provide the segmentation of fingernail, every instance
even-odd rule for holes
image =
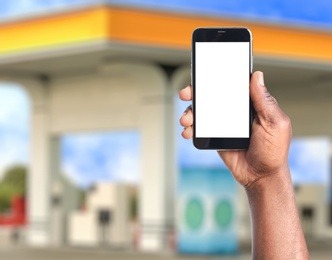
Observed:
[[[264,80],[264,76],[263,72],[258,72],[258,79],[259,83],[261,86],[265,86]]]

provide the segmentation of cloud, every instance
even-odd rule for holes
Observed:
[[[135,132],[110,132],[108,133],[96,133],[72,135],[67,135],[63,137],[61,150],[62,156],[62,169],[74,182],[81,186],[86,187],[96,182],[103,181],[125,182],[136,183],[139,181],[139,162],[140,158],[139,147],[139,134]]]
[[[5,138],[1,138],[0,141],[0,178],[6,170],[7,169],[13,165],[21,164],[23,165],[27,165],[28,163],[28,144],[26,139],[21,139],[17,138],[13,137]]]
[[[135,151],[130,151],[123,149],[121,152],[120,150],[118,156],[117,160],[117,164],[111,161],[110,160],[107,166],[109,174],[110,172],[111,174],[111,178],[112,178],[118,181],[129,183],[138,183],[140,180],[140,171],[139,173],[140,166],[140,162],[138,154],[135,153]]]
[[[16,85],[10,84],[0,84],[0,96],[1,100],[0,107],[0,125],[1,129],[7,129],[14,130],[20,132],[26,132],[28,128],[29,120],[29,114],[30,108],[29,99],[27,95],[22,88]]]
[[[4,18],[8,17],[24,15],[32,13],[47,12],[45,11],[55,10],[61,8],[68,8],[90,4],[95,3],[99,1],[93,0],[17,0],[13,1],[5,0],[0,0],[0,18]]]
[[[329,184],[330,160],[329,156],[330,146],[330,139],[325,137],[319,137],[315,138],[297,138],[293,139],[290,150],[289,157],[289,163],[291,171],[293,182],[297,184],[306,183],[319,183],[327,185]]]
[[[0,88],[0,178],[5,170],[12,165],[17,164],[28,164],[29,133],[29,122],[30,106],[28,97],[21,87],[13,84],[0,83]]]

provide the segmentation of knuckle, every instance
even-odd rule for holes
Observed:
[[[180,125],[183,125],[183,119],[184,121],[183,117],[184,116],[180,117],[179,121]]]
[[[186,138],[186,131],[184,129],[181,134],[183,138],[187,139]]]
[[[264,96],[265,101],[269,104],[269,103],[271,104],[272,102],[272,104],[276,103],[276,99],[270,94],[266,88],[265,87]]]
[[[190,131],[188,131],[188,128],[184,130],[183,129],[182,136],[184,139],[190,139],[191,138]]]
[[[182,126],[186,126],[187,127],[192,125],[193,118],[191,113],[187,113],[187,114],[182,116],[180,119],[180,123]]]
[[[184,116],[180,119],[180,124],[183,126],[187,126],[188,124],[188,118]]]
[[[281,129],[286,130],[290,130],[291,128],[291,122],[290,118],[286,115],[285,114],[281,117],[280,124]]]

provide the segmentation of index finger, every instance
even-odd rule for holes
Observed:
[[[192,99],[192,87],[190,86],[185,87],[184,89],[180,90],[179,95],[180,99],[184,101],[191,101]]]

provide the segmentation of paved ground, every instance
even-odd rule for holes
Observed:
[[[209,259],[213,260],[217,259],[234,260],[247,260],[251,259],[249,254],[245,255],[230,257],[198,257],[178,256],[174,254],[167,253],[159,254],[145,254],[133,252],[117,252],[89,250],[86,249],[82,250],[64,249],[58,250],[50,249],[46,250],[26,249],[21,248],[17,249],[0,250],[0,259],[13,260],[107,260],[158,260],[166,260],[170,259],[175,260],[191,260],[189,259],[198,260]]]
[[[168,253],[156,254],[146,254],[124,251],[97,250],[95,249],[91,250],[85,249],[35,249],[19,247],[10,247],[8,248],[0,248],[0,259],[3,260],[107,260],[155,260],[157,259],[166,260],[170,259],[175,260],[250,260],[251,256],[249,252],[235,256],[219,257],[221,256],[199,257],[180,256]],[[326,244],[320,245],[318,244],[310,248],[311,254],[311,259],[316,260],[332,260],[332,244]]]

